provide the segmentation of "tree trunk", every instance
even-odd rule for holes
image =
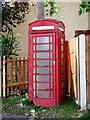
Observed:
[[[38,0],[37,1],[37,18],[40,19],[44,19],[44,7],[43,2],[38,2]]]

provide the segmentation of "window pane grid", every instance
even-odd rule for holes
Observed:
[[[35,39],[34,37],[33,44],[33,68],[34,66],[33,71],[33,87],[35,91],[34,90],[34,95],[35,97],[44,98],[51,98],[52,96],[52,90],[51,92],[52,88],[52,37],[38,37]]]

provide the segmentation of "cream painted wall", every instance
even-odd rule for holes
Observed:
[[[79,2],[60,2],[56,4],[60,4],[60,9],[58,13],[52,17],[51,18],[57,19],[63,21],[65,25],[66,29],[66,40],[70,40],[70,39],[74,38],[75,32],[75,30],[87,30],[88,28],[88,14],[84,14],[80,16],[78,14]],[[35,12],[36,8],[35,7],[31,7],[31,11],[29,15],[28,14],[26,22],[18,26],[15,30],[15,32],[21,35],[22,36],[21,45],[22,51],[18,54],[20,54],[20,57],[27,57],[28,53],[28,23],[29,23],[37,19],[37,17],[35,13],[37,12]],[[49,18],[51,17],[47,17],[45,18]]]
[[[57,14],[50,18],[54,18],[64,22],[66,29],[66,39],[69,40],[73,38],[75,34],[75,30],[87,30],[88,28],[88,14],[84,14],[80,16],[78,15],[79,3],[80,2],[61,2],[57,4],[60,4],[60,9],[58,13],[59,14]]]

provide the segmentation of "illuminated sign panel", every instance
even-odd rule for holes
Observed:
[[[36,27],[32,27],[32,30],[45,30],[50,29],[54,29],[54,26],[34,26]]]

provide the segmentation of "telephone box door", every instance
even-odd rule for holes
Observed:
[[[33,101],[36,105],[45,106],[51,106],[55,104],[55,92],[54,94],[55,88],[55,33],[51,33],[47,34],[43,33],[45,34],[31,34],[30,46],[31,48],[30,47],[30,52],[32,57],[31,58],[30,64],[31,68],[31,72],[32,78],[30,80],[32,91],[31,89],[32,93],[31,91]]]

